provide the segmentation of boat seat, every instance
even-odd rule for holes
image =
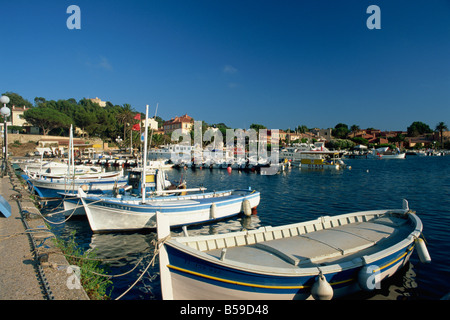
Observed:
[[[296,266],[299,264],[300,260],[294,256],[288,253],[286,253],[274,247],[262,243],[258,243],[253,246],[259,249],[265,250],[287,261],[287,262]]]

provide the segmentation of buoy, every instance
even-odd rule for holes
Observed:
[[[212,219],[216,219],[216,204],[214,203],[213,202],[210,208],[210,218]]]
[[[229,166],[227,167],[227,171],[230,175],[232,171],[232,170],[231,166]]]
[[[81,189],[84,191],[88,191],[89,188],[88,185],[84,184],[81,186]]]
[[[361,289],[365,290],[366,291],[371,291],[375,289],[380,289],[380,285],[381,279],[379,269],[380,268],[374,265],[366,265],[359,271],[358,276],[358,283]]]
[[[419,258],[422,263],[429,263],[431,262],[431,258],[428,251],[424,240],[420,238],[416,238],[415,243],[417,247],[417,250]]]
[[[242,203],[242,210],[246,216],[251,216],[252,212],[251,205],[250,206],[250,201],[248,200],[244,200]]]
[[[333,296],[333,290],[331,286],[323,275],[324,274],[320,273],[312,287],[311,292],[312,295],[315,300],[331,300]]]

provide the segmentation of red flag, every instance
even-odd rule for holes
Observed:
[[[141,114],[139,113],[135,115],[133,119],[138,120],[142,119],[141,118]]]
[[[136,131],[140,131],[140,125],[138,124],[134,124],[132,128],[132,130]]]

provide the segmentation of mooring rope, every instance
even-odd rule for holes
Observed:
[[[60,213],[72,211],[72,212],[64,221],[58,222],[54,222],[49,220],[41,214],[40,210],[34,207],[23,207],[23,209],[37,209],[38,213],[37,214],[41,216],[46,222],[57,225],[62,224],[68,221],[72,216],[75,212],[75,210],[79,208],[84,207],[83,205],[77,205],[72,209],[64,210],[57,212],[52,213],[52,215],[56,215]],[[89,206],[98,202],[102,201],[102,199],[95,201],[88,204],[86,205]],[[26,210],[25,210],[23,211],[30,212]]]
[[[130,291],[142,278],[145,273],[146,273],[150,266],[154,266],[155,260],[157,256],[159,253],[161,246],[165,244],[164,243],[170,239],[170,235],[158,241],[152,240],[152,244],[154,244],[155,245],[154,250],[153,257],[144,270],[135,282],[123,293],[114,300],[118,300],[120,299]]]

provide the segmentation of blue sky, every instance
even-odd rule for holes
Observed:
[[[97,97],[115,104],[129,103],[136,111],[145,112],[145,104],[151,104],[151,113],[159,102],[158,116],[167,119],[187,113],[196,119],[212,123],[223,122],[234,128],[247,128],[254,122],[270,128],[293,128],[299,125],[323,128],[333,127],[340,122],[385,130],[404,130],[414,121],[422,121],[434,128],[440,120],[450,125],[450,0],[416,1],[343,0],[275,1],[228,0],[86,1],[53,1],[1,0],[0,30],[2,34],[0,92],[17,92],[32,102],[37,95],[49,100],[93,98]],[[81,30],[70,30],[66,27],[67,7],[73,3],[81,8]],[[381,8],[381,29],[369,30],[365,24],[370,15],[365,12],[370,4]]]

